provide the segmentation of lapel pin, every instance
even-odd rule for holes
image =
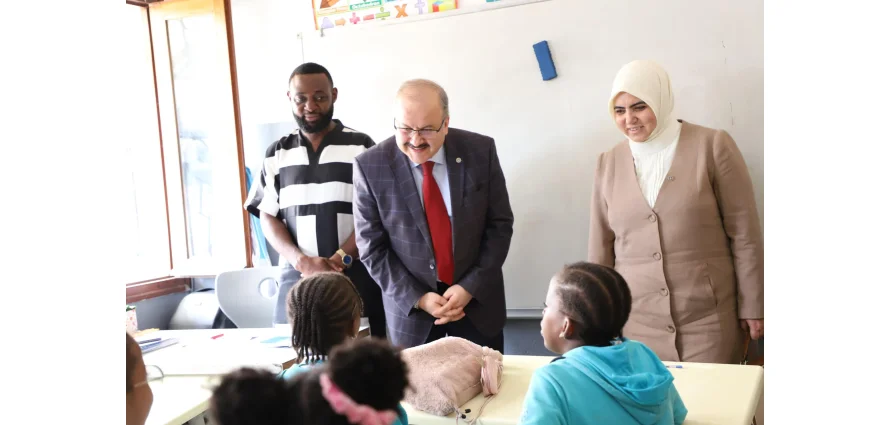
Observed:
[[[459,156],[457,159],[456,157],[456,162],[459,163],[463,162],[462,161],[462,160]]]

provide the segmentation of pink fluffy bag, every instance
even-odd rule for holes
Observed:
[[[453,413],[465,418],[459,408],[480,393],[490,397],[498,393],[503,369],[503,357],[501,353],[487,347],[482,347],[466,339],[455,337],[446,337],[430,343],[403,350],[402,357],[409,369],[409,381],[411,385],[406,394],[406,401],[418,410],[441,416]]]

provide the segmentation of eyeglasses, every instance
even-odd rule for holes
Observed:
[[[134,388],[149,384],[151,382],[162,380],[165,376],[165,375],[161,368],[157,366],[151,365],[146,365],[146,380],[138,383],[134,384]]]
[[[432,129],[428,128],[420,129],[415,129],[408,127],[398,127],[395,117],[393,123],[394,128],[400,132],[403,137],[411,139],[415,133],[424,138],[430,137],[440,132],[444,126],[444,122],[446,118],[443,118],[438,129]]]

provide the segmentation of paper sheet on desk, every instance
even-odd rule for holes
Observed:
[[[261,341],[259,342],[262,346],[270,348],[291,348],[291,342],[290,337],[284,336],[275,336]]]
[[[244,344],[225,344],[218,340],[211,343],[202,342],[197,344],[173,346],[153,353],[145,358],[146,364],[158,366],[167,375],[214,375],[225,374],[241,367],[251,367],[264,368],[276,373],[281,371],[283,365],[295,357],[294,351],[290,347],[278,348],[273,345],[267,345],[258,343]]]
[[[158,366],[167,375],[222,375],[243,367],[263,368],[275,373],[281,372],[283,365],[292,355],[279,349],[265,349],[258,347],[254,350],[244,351],[246,350],[228,352],[212,350],[172,350],[172,346],[168,352],[158,351],[156,356],[146,359],[146,364]]]
[[[279,373],[282,369],[281,365],[259,364],[251,364],[213,363],[192,363],[182,362],[184,363],[167,364],[162,366],[158,365],[163,371],[165,376],[191,376],[224,375],[243,367],[247,367],[259,369],[265,369],[273,373]]]

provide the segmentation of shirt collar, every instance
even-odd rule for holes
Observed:
[[[437,164],[444,165],[446,164],[445,153],[445,146],[444,143],[439,150],[434,156],[427,161],[431,161]],[[415,163],[411,161],[414,167],[421,165],[422,164]]]

